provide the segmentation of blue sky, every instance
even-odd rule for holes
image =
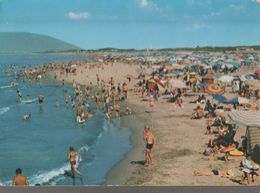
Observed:
[[[259,0],[0,0],[0,31],[30,32],[49,35],[76,45],[86,49],[93,49],[106,47],[129,48],[145,48],[194,47],[197,45],[203,46],[207,45],[211,46],[234,45],[253,45],[260,44],[260,5]]]

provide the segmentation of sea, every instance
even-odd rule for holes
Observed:
[[[15,80],[15,76],[6,74],[12,64],[15,64],[14,72],[18,73],[21,68],[31,66],[36,66],[42,64],[62,62],[66,62],[85,61],[89,59],[85,56],[74,54],[29,54],[11,55],[0,55],[0,183],[8,186],[12,184],[12,180],[15,175],[16,168],[21,168],[24,175],[28,177],[30,185],[45,185],[49,186],[64,185],[68,186],[73,185],[101,185],[105,183],[106,175],[116,163],[118,163],[132,147],[131,140],[131,129],[123,127],[119,120],[115,120],[108,122],[104,117],[104,112],[97,110],[92,101],[86,101],[90,104],[89,111],[94,114],[93,118],[89,119],[83,124],[76,123],[75,113],[71,106],[66,107],[64,99],[65,95],[73,96],[73,91],[70,85],[63,86],[61,83],[53,80],[47,79],[40,83],[31,84],[23,79]],[[70,165],[68,161],[68,152],[71,145],[79,154],[77,166],[84,175],[84,179],[77,176],[74,179],[70,174]],[[44,97],[42,112],[39,108],[37,97],[39,93],[43,93]],[[23,97],[22,103],[18,103],[17,89],[21,92]],[[27,104],[25,103],[26,95],[29,95],[33,103]],[[31,117],[30,121],[24,121],[23,116],[30,113]],[[18,82],[16,90],[10,87],[11,82]],[[60,102],[60,107],[55,106],[56,99]]]

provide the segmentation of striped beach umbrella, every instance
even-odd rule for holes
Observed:
[[[232,119],[231,120],[239,124],[250,127],[260,127],[260,114],[259,112],[249,111],[230,111],[232,112],[228,112],[228,116]]]
[[[205,87],[205,92],[209,94],[224,94],[225,91],[224,90],[220,85],[216,84],[210,84]]]

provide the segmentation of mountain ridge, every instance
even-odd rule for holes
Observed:
[[[50,36],[32,33],[26,32],[0,32],[0,53],[24,53],[55,52],[75,51],[82,50],[79,47],[74,45],[58,39]]]

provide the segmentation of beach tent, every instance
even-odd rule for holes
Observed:
[[[247,139],[247,145],[248,153],[252,154],[252,160],[259,164],[260,162],[260,128],[255,127],[251,127],[247,129],[247,135],[246,133]]]
[[[225,91],[224,90],[220,85],[216,84],[210,84],[205,87],[205,92],[209,94],[224,94]]]
[[[259,164],[260,162],[260,114],[259,112],[245,111],[230,111],[232,112],[228,112],[228,116],[229,116],[231,120],[239,124],[247,127],[246,135],[247,139],[247,153],[251,154],[254,161]]]
[[[237,111],[239,110],[235,111],[228,112],[228,116],[235,122],[241,125],[249,127],[260,127],[260,114],[259,112],[251,111]]]
[[[233,80],[233,76],[228,75],[224,75],[219,78],[218,79],[220,82],[225,83],[229,83]]]

